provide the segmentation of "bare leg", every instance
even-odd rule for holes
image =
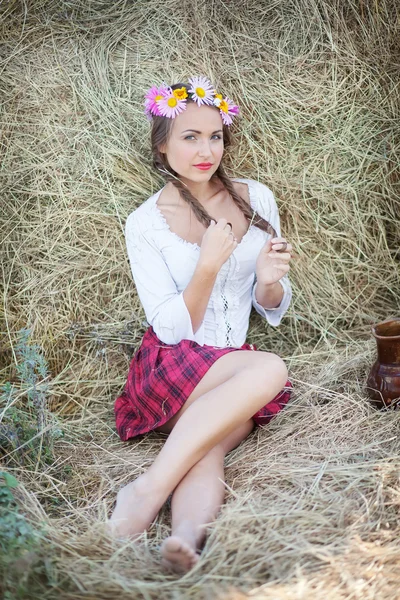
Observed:
[[[247,437],[254,427],[254,421],[251,419],[245,423],[212,449],[199,461],[193,466],[177,486],[172,497],[172,533],[162,544],[161,552],[163,557],[162,564],[173,571],[180,573],[190,570],[199,559],[196,551],[200,549],[206,534],[206,525],[215,519],[223,503],[225,495],[224,476],[224,456]]]
[[[268,353],[262,353],[266,357],[253,366],[241,370],[219,386],[202,395],[187,408],[176,424],[156,459],[147,472],[118,492],[117,505],[110,521],[112,529],[122,536],[134,536],[143,532],[153,520],[169,495],[192,467],[210,450],[246,421],[265,404],[280,392],[287,380],[287,367],[278,356]]]

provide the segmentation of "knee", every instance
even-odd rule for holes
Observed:
[[[277,355],[273,353],[266,353],[265,360],[258,365],[257,370],[257,381],[263,386],[267,386],[274,382],[280,390],[285,386],[288,378],[288,370],[284,361]]]
[[[286,384],[288,377],[288,369],[286,364],[283,360],[283,359],[276,355],[275,355],[277,363],[279,363],[279,371],[280,375],[282,378],[282,383],[283,383],[282,387]]]

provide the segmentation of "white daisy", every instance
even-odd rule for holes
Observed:
[[[210,82],[207,78],[203,76],[193,77],[188,80],[191,86],[187,91],[192,94],[192,99],[200,106],[203,104],[209,105],[213,105],[214,95],[214,89]]]

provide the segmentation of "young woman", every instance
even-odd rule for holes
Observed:
[[[292,386],[284,361],[274,353],[260,351],[245,342],[252,305],[272,326],[278,326],[291,301],[291,287],[287,277],[292,247],[281,235],[278,209],[270,188],[253,180],[227,178],[221,163],[225,147],[230,143],[229,127],[239,110],[231,100],[217,93],[205,77],[193,77],[188,83],[152,88],[146,96],[146,113],[152,121],[152,145],[154,164],[166,177],[167,184],[130,214],[126,223],[126,242],[133,277],[149,326],[131,362],[125,388],[115,402],[116,429],[124,441],[152,430],[170,434],[150,469],[118,492],[116,506],[109,523],[112,533],[120,537],[136,536],[147,529],[171,493],[172,535],[162,542],[162,564],[180,573],[191,569],[199,558],[198,553],[204,541],[206,524],[215,518],[224,499],[224,456],[247,437],[254,427],[268,422],[288,402]]]

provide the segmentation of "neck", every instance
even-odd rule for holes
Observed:
[[[202,182],[195,182],[191,180],[181,177],[181,181],[185,184],[193,196],[206,208],[212,204],[212,199],[221,189],[221,184],[219,180],[215,178],[208,181]]]

